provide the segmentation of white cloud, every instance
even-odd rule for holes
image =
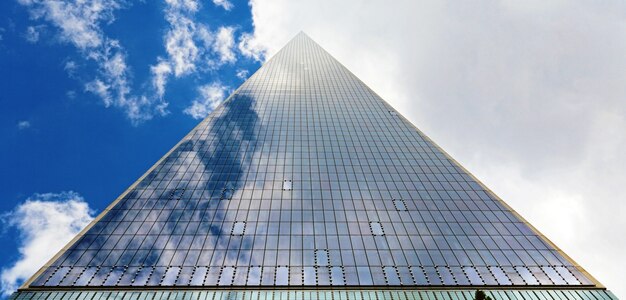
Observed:
[[[222,85],[218,82],[213,83],[209,84],[199,87],[198,92],[200,94],[199,98],[193,101],[191,105],[184,110],[184,114],[185,113],[191,116],[195,119],[200,119],[204,118],[218,106],[225,98],[228,87]]]
[[[197,61],[199,54],[199,50],[193,39],[195,28],[195,23],[190,19],[177,13],[169,12],[167,18],[172,26],[171,30],[168,31],[165,38],[165,44],[166,50],[170,58],[170,61],[173,67],[174,73],[177,77],[195,71],[196,67],[195,62]]]
[[[244,69],[238,69],[236,75],[237,77],[243,80],[247,79],[249,74],[249,71]]]
[[[31,123],[29,121],[23,120],[24,121],[19,121],[17,124],[18,129],[22,130],[25,129],[26,129],[31,127]]]
[[[195,34],[197,38],[202,45],[202,49],[211,49],[212,46],[215,42],[215,33],[210,31],[210,30],[207,25],[199,24],[198,23]]]
[[[620,280],[626,265],[623,252],[626,247],[626,202],[619,200],[626,177],[622,166],[626,165],[626,105],[626,55],[626,33],[623,29],[626,10],[624,2],[545,1],[456,3],[409,1],[398,1],[391,5],[382,2],[320,1],[255,0],[251,2],[255,28],[254,35],[241,38],[240,51],[252,57],[250,49],[267,48],[272,55],[300,30],[304,30],[380,95],[436,141],[537,227],[621,298],[626,297],[626,288]]]
[[[226,63],[233,63],[237,58],[233,51],[234,43],[234,27],[220,27],[215,31],[211,31],[208,26],[196,21],[196,15],[200,8],[199,2],[192,0],[182,1],[166,0],[165,17],[170,26],[164,36],[164,45],[168,57],[158,57],[156,65],[151,66],[152,78],[152,85],[160,99],[165,95],[168,79],[172,74],[177,78],[193,74],[199,71],[213,70]]]
[[[75,76],[76,72],[78,68],[78,64],[74,61],[72,60],[70,60],[66,62],[64,66],[64,69],[68,74],[71,77]]]
[[[20,285],[40,268],[93,219],[93,212],[83,198],[75,192],[63,192],[56,194],[51,193],[43,194],[35,194],[19,205],[12,211],[3,215],[3,221],[9,226],[16,229],[19,233],[19,259],[10,266],[3,267],[0,276],[3,295],[7,296],[14,292]]]
[[[232,63],[236,61],[236,57],[233,51],[234,41],[233,33],[234,35],[234,28],[230,27],[221,27],[217,30],[216,39],[212,49],[219,55],[220,62],[225,63]]]
[[[172,73],[172,69],[170,64],[165,61],[161,61],[156,65],[151,67],[152,77],[153,75],[152,82],[153,86],[157,92],[158,97],[163,97],[165,90],[165,86],[167,81],[167,77]]]
[[[113,102],[112,97],[109,91],[110,90],[110,86],[106,84],[102,81],[99,79],[94,79],[94,80],[90,82],[85,85],[85,90],[95,94],[102,98],[102,99],[107,107],[108,106]]]
[[[262,43],[257,39],[255,34],[243,33],[240,37],[238,45],[238,48],[242,55],[255,60],[261,62],[265,60],[267,56],[268,48],[269,43]]]
[[[213,3],[217,6],[219,6],[228,11],[229,11],[234,7],[232,3],[230,1],[226,0],[213,0]]]
[[[114,12],[122,8],[126,2],[122,0],[78,0],[66,1],[44,0],[39,1],[27,0],[19,0],[19,3],[27,7],[33,19],[47,21],[60,30],[60,37],[61,41],[74,45],[84,57],[85,59],[94,61],[98,66],[98,75],[90,82],[86,84],[86,90],[93,92],[101,98],[107,107],[112,106],[123,110],[131,121],[135,124],[150,119],[155,115],[162,115],[168,112],[162,109],[168,105],[160,97],[153,98],[132,95],[131,85],[129,81],[130,71],[127,65],[125,51],[118,41],[105,35],[101,27],[102,23],[110,23],[114,21]],[[35,41],[39,38],[35,27],[29,27],[30,40]],[[66,69],[71,77],[76,65],[66,65]]]
[[[27,41],[31,43],[35,43],[39,41],[40,35],[41,26],[28,26],[25,34],[24,37]]]
[[[157,57],[158,61],[156,65],[151,66],[152,80],[152,85],[161,100],[164,96],[168,78],[172,73],[177,77],[189,74],[196,70],[196,62],[198,59],[200,50],[196,45],[194,38],[197,26],[193,20],[193,16],[199,8],[199,3],[194,0],[166,0],[165,17],[170,26],[164,37],[164,46],[168,55],[167,58]],[[205,35],[200,38],[207,38]],[[207,34],[203,30],[202,34]]]
[[[196,0],[165,0],[166,4],[170,7],[168,8],[174,9],[179,11],[183,11],[196,12],[199,8],[200,6],[198,1]]]
[[[61,30],[61,38],[66,41],[73,44],[80,49],[85,50],[101,46],[106,39],[103,35],[99,25],[102,22],[113,21],[113,12],[121,7],[121,2],[117,0],[83,0],[63,1],[45,0],[41,1],[19,0],[19,3],[30,8],[31,16],[35,19],[43,18],[49,21]]]

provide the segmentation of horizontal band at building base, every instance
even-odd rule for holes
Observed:
[[[475,298],[476,289],[435,289],[431,290],[421,289],[370,289],[320,290],[311,289],[303,290],[254,290],[250,289],[242,290],[227,289],[221,290],[177,290],[118,290],[82,291],[78,290],[66,291],[20,291],[13,294],[10,300],[105,300],[109,299],[124,300],[275,300],[380,300],[384,299],[415,300],[471,300]],[[598,289],[492,289],[482,291],[493,300],[529,300],[562,299],[607,300],[618,300],[609,290]]]

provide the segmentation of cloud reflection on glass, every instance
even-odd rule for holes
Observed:
[[[75,243],[36,279],[30,286],[149,286],[400,285],[594,285],[580,270],[545,241],[414,127],[305,35],[300,34],[195,129],[168,155]]]

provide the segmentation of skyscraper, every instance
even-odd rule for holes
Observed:
[[[473,299],[475,290],[483,290],[494,299],[616,299],[610,292],[365,85],[306,35],[300,33],[251,77],[115,201],[15,294],[18,299],[260,299]]]

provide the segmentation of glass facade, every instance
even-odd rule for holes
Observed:
[[[474,300],[475,290],[460,289],[454,290],[379,290],[358,289],[360,290],[301,290],[297,291],[275,290],[202,290],[136,291],[64,291],[42,292],[24,292],[14,296],[12,300],[100,300],[105,299],[128,300],[262,300],[276,299],[281,300],[383,300],[387,299],[408,300]],[[486,295],[496,300],[535,300],[558,299],[605,300],[618,300],[611,292],[604,290],[485,290]]]
[[[598,287],[594,279],[550,243],[410,123],[306,35],[300,33],[252,76],[119,198],[91,225],[26,284],[24,288],[81,287],[148,287],[355,286],[468,287],[531,286],[571,288]]]

